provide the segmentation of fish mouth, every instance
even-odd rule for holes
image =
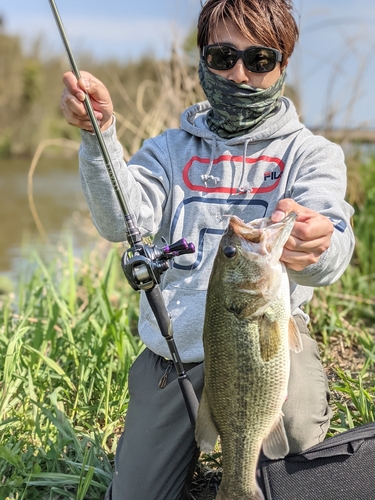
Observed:
[[[295,222],[298,216],[296,212],[290,212],[285,218],[278,222],[273,222],[270,217],[257,219],[246,223],[237,216],[231,216],[228,227],[228,233],[240,237],[244,243],[249,244],[257,254],[270,254],[276,249],[282,248],[285,244],[289,236]],[[256,251],[253,246],[256,245]]]
[[[250,239],[254,235],[256,235],[262,230],[271,226],[275,228],[286,226],[290,224],[294,223],[298,216],[296,212],[290,212],[285,218],[278,222],[273,222],[270,217],[255,219],[247,223],[243,220],[238,217],[233,215],[230,217],[229,226],[231,226],[234,233],[240,235],[244,237],[248,236]]]

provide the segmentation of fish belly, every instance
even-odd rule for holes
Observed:
[[[217,500],[257,500],[263,498],[256,481],[256,469],[263,440],[269,435],[271,430],[281,415],[281,408],[286,398],[289,372],[289,356],[287,342],[287,334],[282,332],[278,350],[267,360],[262,359],[259,337],[259,320],[233,320],[233,314],[221,311],[210,318],[204,333],[205,353],[205,384],[203,396],[207,401],[212,420],[220,437],[223,465],[223,476]],[[280,329],[284,330],[288,327],[281,321]]]

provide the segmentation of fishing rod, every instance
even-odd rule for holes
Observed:
[[[121,191],[117,175],[108,152],[100,127],[95,115],[89,95],[85,92],[84,104],[98,142],[108,174],[118,200],[124,218],[126,230],[126,236],[129,247],[122,257],[121,263],[126,279],[134,290],[145,292],[148,302],[154,314],[161,332],[167,343],[178,377],[179,384],[185,401],[191,424],[195,428],[198,406],[198,400],[191,382],[185,371],[174,340],[171,318],[168,312],[159,286],[162,274],[169,269],[171,260],[181,255],[195,252],[195,247],[184,238],[170,245],[167,244],[161,248],[155,245],[148,245],[143,242],[142,236],[131,215],[125,194]],[[81,76],[71,50],[55,0],[49,0],[50,5],[74,75],[79,80]]]

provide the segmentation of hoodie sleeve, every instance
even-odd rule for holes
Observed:
[[[134,221],[144,236],[155,234],[160,224],[164,207],[166,203],[170,180],[169,175],[165,168],[169,163],[168,156],[163,152],[167,149],[162,147],[165,137],[159,136],[159,143],[152,139],[146,141],[139,152],[134,156],[127,166],[123,158],[122,146],[116,139],[115,123],[103,134],[110,157],[123,194]],[[126,240],[126,228],[123,215],[114,189],[111,182],[95,135],[82,131],[82,142],[79,153],[79,158],[81,181],[93,222],[99,233],[107,240],[116,242]]]
[[[303,150],[297,158],[288,180],[288,188],[286,196],[292,198],[298,203],[329,218],[334,226],[334,230],[329,248],[322,254],[318,262],[309,266],[303,270],[298,272],[288,269],[288,273],[291,280],[298,284],[312,287],[327,286],[339,279],[350,262],[354,250],[355,240],[351,224],[351,219],[355,210],[345,201],[347,182],[347,174],[343,151],[339,146],[326,140],[322,137],[311,135],[305,143]]]

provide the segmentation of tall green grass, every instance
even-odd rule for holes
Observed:
[[[361,179],[360,195],[351,200],[355,208],[355,214],[353,220],[356,244],[352,262],[339,281],[327,288],[315,290],[315,297],[305,310],[311,315],[312,332],[319,342],[330,382],[333,398],[334,417],[331,424],[330,435],[366,423],[375,421],[375,372],[374,368],[375,354],[375,181],[375,159],[356,166],[356,176]]]
[[[75,261],[72,252],[46,266],[36,254],[33,259],[34,272],[28,280],[20,283],[16,296],[3,297],[1,306],[0,361],[0,500],[9,497],[33,499],[65,498],[74,499],[102,499],[112,476],[112,459],[127,408],[128,392],[127,380],[129,367],[142,348],[139,338],[133,332],[134,322],[138,314],[138,298],[124,282],[117,253],[112,249],[104,262],[93,260]]]

